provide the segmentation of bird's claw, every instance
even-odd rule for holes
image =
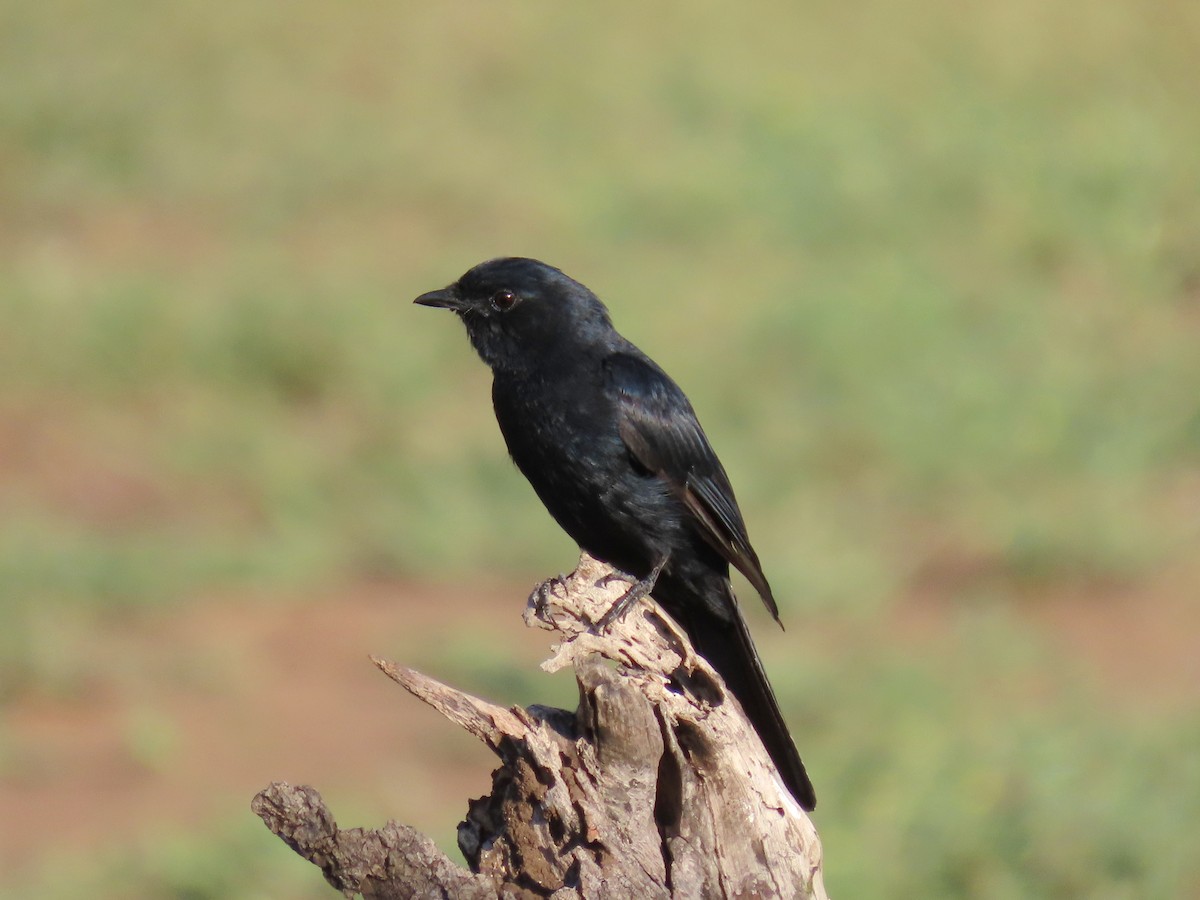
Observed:
[[[541,610],[548,605],[557,589],[565,588],[566,576],[561,573],[557,576],[553,576],[545,580],[535,587],[532,596],[536,607]]]
[[[629,576],[619,571],[610,571],[597,579],[593,584],[597,587],[605,587],[614,581],[628,580]]]

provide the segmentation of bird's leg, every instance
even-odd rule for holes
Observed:
[[[618,598],[596,624],[596,630],[602,634],[628,611],[631,606],[651,593],[662,571],[669,560],[669,556],[664,555],[654,567],[647,577],[633,584],[622,596]],[[609,579],[617,576],[604,576],[600,581],[606,583]]]

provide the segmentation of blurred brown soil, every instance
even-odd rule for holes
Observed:
[[[368,662],[368,652],[410,663],[437,658],[438,649],[466,628],[501,643],[506,654],[531,671],[545,655],[550,636],[523,628],[519,616],[529,584],[495,583],[465,587],[363,584],[312,592],[302,599],[262,594],[201,597],[154,617],[107,623],[93,640],[105,652],[104,676],[74,697],[19,695],[4,709],[6,746],[12,749],[0,778],[0,870],[13,871],[66,854],[128,844],[166,828],[189,830],[247,815],[252,795],[274,779],[317,785],[334,808],[371,818],[342,825],[372,825],[391,817],[446,836],[465,810],[465,800],[486,792],[493,763],[487,751],[399,690]],[[1094,672],[1116,699],[1165,711],[1200,699],[1200,605],[1196,602],[1200,571],[1194,565],[1135,587],[1055,589],[1024,598],[1017,613],[1046,641]],[[858,633],[820,636],[806,623],[806,639],[867,644],[892,628],[919,647],[945,638],[952,607],[937,584],[926,583],[888,619]],[[768,636],[767,655],[778,645]]]
[[[3,708],[6,757],[0,780],[0,872],[36,864],[48,853],[73,853],[130,843],[164,828],[188,829],[249,814],[250,797],[274,779],[319,786],[334,809],[406,820],[434,833],[452,831],[470,797],[487,792],[493,767],[490,753],[397,688],[368,659],[369,653],[408,661],[436,659],[439,646],[458,636],[457,627],[503,635],[505,653],[533,668],[546,654],[547,636],[523,628],[518,615],[530,585],[480,585],[474,589],[363,584],[294,599],[268,595],[206,597],[174,607],[172,614],[106,623],[90,639],[104,674],[90,679],[76,696],[19,695]]]
[[[1025,583],[1004,574],[1001,567],[967,555],[948,554],[917,575],[909,595],[896,609],[897,626],[902,630],[935,641],[945,634],[947,624],[963,612],[963,597],[984,587],[1005,599],[1005,609],[1038,640],[1064,661],[1063,672],[1075,668],[1097,684],[1103,695],[1129,709],[1161,715],[1200,707],[1200,559],[1182,559],[1140,579],[1125,581],[1097,578]]]

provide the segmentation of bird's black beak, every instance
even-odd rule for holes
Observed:
[[[458,311],[464,308],[464,304],[452,287],[448,287],[422,294],[414,300],[415,304]]]

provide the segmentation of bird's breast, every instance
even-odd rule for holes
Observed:
[[[549,479],[570,486],[593,482],[598,474],[597,469],[612,465],[616,454],[623,445],[616,427],[615,408],[595,391],[572,390],[570,383],[526,382],[502,382],[497,380],[493,392],[495,410],[500,428],[515,463],[530,480]]]
[[[584,549],[631,572],[657,553],[655,533],[679,518],[678,503],[661,480],[636,470],[618,432],[616,407],[597,386],[567,383],[496,381],[492,389],[496,416],[511,456],[556,521]]]

